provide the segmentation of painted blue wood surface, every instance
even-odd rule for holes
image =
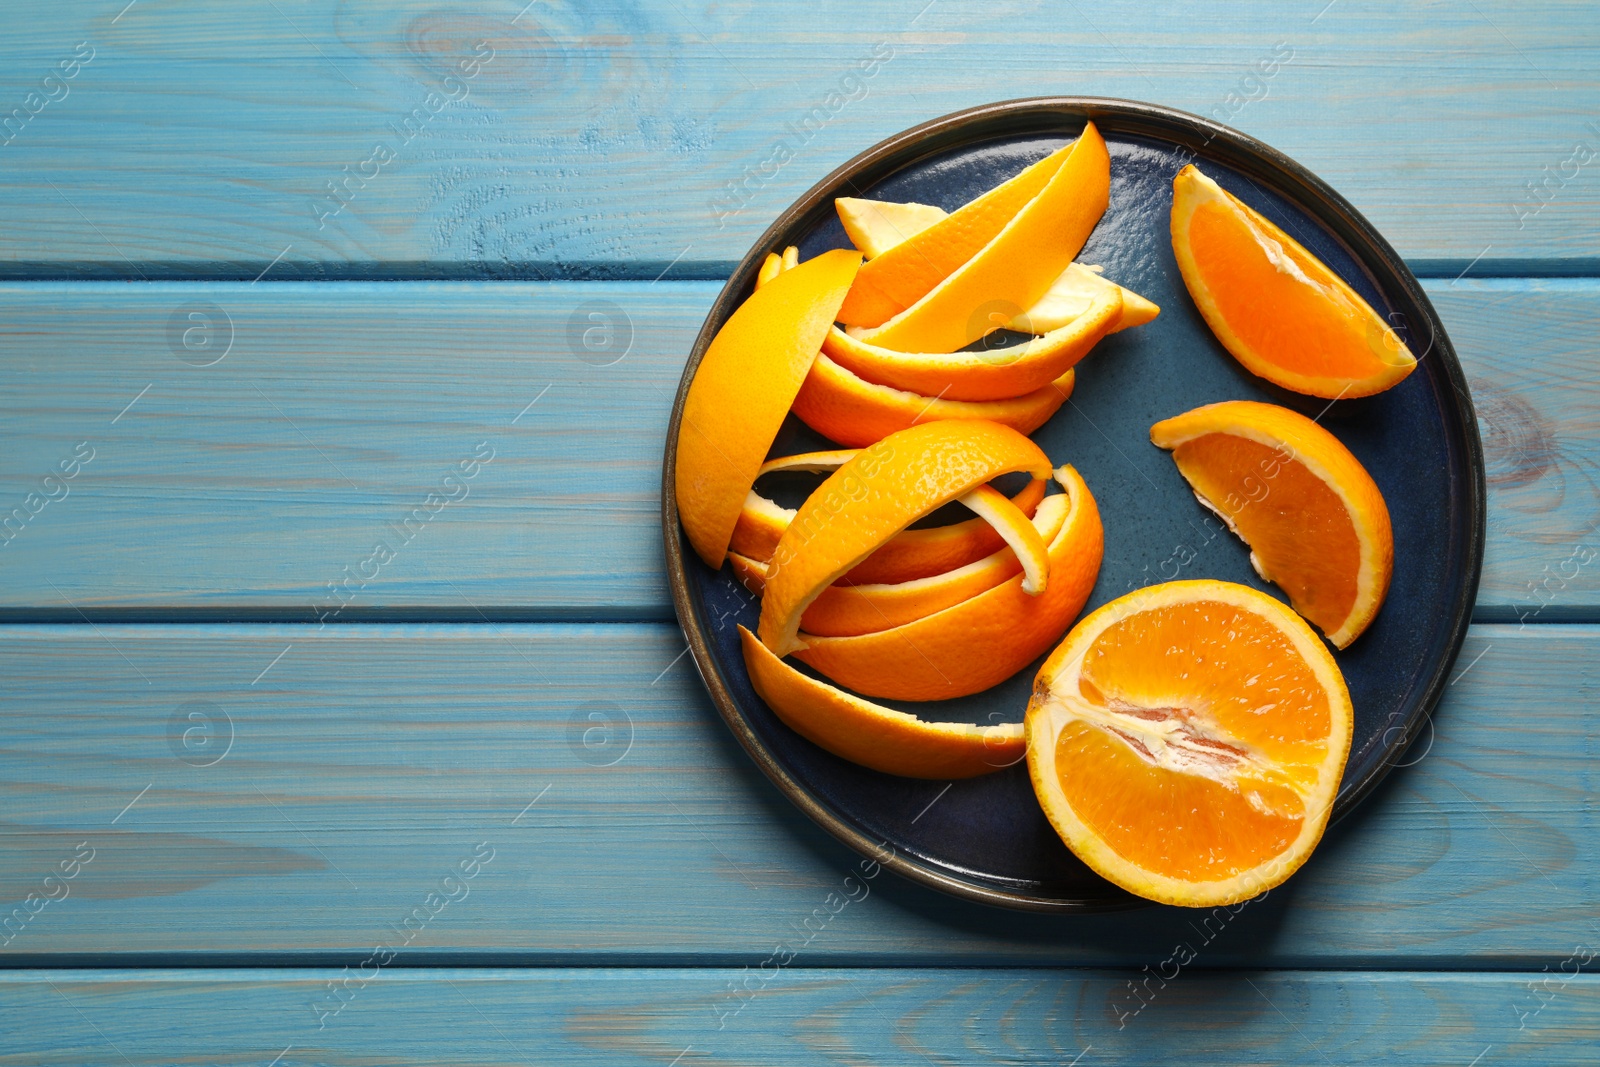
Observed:
[[[805,819],[760,776],[711,710],[676,628],[664,625],[530,626],[450,625],[0,627],[0,782],[5,782],[0,899],[19,899],[85,840],[96,854],[69,889],[0,950],[0,960],[327,961],[348,962],[481,841],[496,853],[470,893],[409,949],[412,961],[752,963],[855,868],[856,858]],[[1207,949],[1205,966],[1518,967],[1535,969],[1594,936],[1600,712],[1582,668],[1600,655],[1600,628],[1585,625],[1476,626],[1447,697],[1395,779],[1327,838],[1302,873],[1240,916]],[[844,964],[1140,965],[1157,962],[1208,913],[1163,908],[1111,916],[1050,918],[995,911],[885,877],[809,950],[813,959]]]
[[[146,285],[12,283],[0,289],[0,513],[17,507],[82,444],[94,458],[0,548],[0,615],[27,620],[144,617],[312,620],[338,607],[339,618],[670,619],[657,522],[661,448],[673,391],[716,285],[665,282],[601,284],[374,283]],[[1489,546],[1478,617],[1502,621],[1599,618],[1600,390],[1594,375],[1594,325],[1600,314],[1600,284],[1591,279],[1465,281],[1428,284],[1464,362],[1482,421],[1490,486]],[[472,479],[444,492],[458,499],[412,523],[398,558],[355,588],[341,583],[482,444],[494,454]],[[594,313],[612,328],[583,346]]]
[[[1600,526],[1595,326],[1600,316],[1600,246],[1595,11],[1584,3],[1214,5],[899,3],[889,5],[479,0],[151,0],[51,3],[9,3],[0,40],[0,406],[0,506],[37,508],[0,554],[0,969],[0,992],[0,1063],[572,1063],[1591,1063],[1600,1040],[1600,992],[1584,961],[1598,949],[1595,658],[1600,574],[1585,558]],[[1424,273],[1472,381],[1488,457],[1491,529],[1482,595],[1457,680],[1404,768],[1283,888],[1229,920],[1163,909],[1083,920],[992,912],[883,877],[750,998],[735,993],[857,862],[777,796],[717,722],[669,621],[655,524],[661,436],[685,352],[728,267],[794,195],[876,139],[959,106],[1052,92],[1135,97],[1206,114],[1267,140],[1332,182]],[[418,927],[403,952],[319,1030],[315,1007],[433,892],[471,889]],[[439,492],[450,495],[324,628],[302,622],[339,604],[326,587]],[[629,327],[624,358],[568,339],[593,310]],[[582,279],[580,284],[362,284],[395,278]],[[18,920],[11,909],[68,869],[67,895]],[[1164,982],[1179,944],[1198,948],[1195,963]]]
[[[192,1063],[361,1067],[381,1063],[448,1063],[465,1067],[513,1064],[787,1064],[1090,1065],[1387,1064],[1435,1067],[1442,1064],[1590,1065],[1600,1036],[1600,980],[1591,975],[1540,976],[1338,972],[1167,972],[1170,982],[1151,977],[1140,1000],[1124,973],[1024,970],[889,970],[769,968],[770,976],[739,970],[382,970],[340,978],[341,1011],[331,1014],[327,971],[25,972],[0,976],[0,1015],[30,1020],[24,1035],[10,1045],[20,1063],[81,1067]]]
[[[71,80],[49,85],[0,151],[7,209],[0,260],[11,276],[242,277],[381,276],[654,277],[671,263],[681,277],[720,276],[794,196],[867,146],[912,124],[960,108],[1020,96],[1078,94],[1144,99],[1219,118],[1288,152],[1349,196],[1409,259],[1448,278],[1479,257],[1478,270],[1584,270],[1596,264],[1600,184],[1574,147],[1600,148],[1599,48],[1590,5],[1559,0],[1435,2],[1392,8],[1348,2],[1149,5],[1130,0],[1084,5],[911,0],[764,5],[745,2],[521,0],[232,0],[228,3],[11,0],[0,50],[0,116],[22,106],[83,42],[94,56]],[[1274,54],[1292,57],[1263,79]]]

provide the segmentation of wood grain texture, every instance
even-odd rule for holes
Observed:
[[[1161,987],[1152,980],[1141,1012],[1127,973],[1030,970],[788,970],[779,971],[743,1000],[729,992],[749,976],[740,970],[547,970],[526,972],[392,969],[350,986],[339,1014],[320,1017],[313,1007],[329,998],[326,973],[299,971],[16,972],[0,976],[0,1011],[26,1023],[6,1044],[16,1063],[81,1067],[186,1063],[304,1065],[449,1064],[470,1067],[511,1064],[937,1064],[1296,1065],[1328,1063],[1443,1064],[1590,1065],[1600,1034],[1600,977],[1501,974],[1474,975],[1186,971]],[[1542,1012],[1519,1016],[1541,1002],[1529,987],[1548,980]]]
[[[409,938],[403,961],[541,964],[755,964],[837,896],[858,860],[803,817],[762,778],[711,710],[676,629],[662,625],[359,626],[0,626],[0,900],[22,901],[86,842],[93,858],[0,949],[9,962],[351,962],[392,932],[480,847],[492,853],[464,894]],[[1475,627],[1457,679],[1403,771],[1331,833],[1300,875],[1238,916],[1159,908],[1111,916],[1049,918],[982,908],[882,875],[805,945],[804,965],[1156,965],[1186,941],[1202,948],[1200,966],[1539,967],[1600,938],[1593,871],[1600,849],[1594,818],[1600,725],[1588,663],[1600,652],[1600,627]]]
[[[901,129],[959,108],[1020,96],[1075,94],[1144,99],[1219,118],[1291,154],[1348,196],[1409,259],[1451,275],[1480,255],[1479,270],[1592,268],[1600,187],[1574,147],[1600,148],[1600,90],[1591,75],[1600,54],[1588,5],[1570,0],[1437,2],[1392,9],[1345,4],[1179,4],[1156,18],[1132,0],[1065,9],[959,0],[788,5],[667,0],[630,2],[373,0],[87,3],[11,2],[0,57],[0,116],[28,104],[0,151],[9,187],[0,262],[11,277],[252,278],[271,263],[274,277],[651,277],[674,261],[680,277],[720,276],[794,196],[865,147]],[[74,76],[30,98],[82,41],[94,55]],[[1264,80],[1258,66],[1276,54],[1291,57]],[[857,65],[883,56],[867,78]]]
[[[0,513],[23,507],[29,493],[57,494],[0,548],[0,611],[15,619],[155,617],[310,620],[343,603],[340,620],[375,617],[417,619],[671,619],[658,540],[659,465],[670,404],[687,353],[717,286],[662,283],[370,283],[194,284],[12,283],[0,289]],[[1583,279],[1463,281],[1428,285],[1467,370],[1481,417],[1490,484],[1490,537],[1478,617],[1517,622],[1600,618],[1600,428],[1593,325],[1600,315],[1600,282]],[[483,442],[495,458],[452,492],[460,498],[412,522],[403,546],[394,533]],[[74,479],[41,485],[82,444],[94,453]],[[376,540],[388,538],[398,558],[364,568]],[[232,340],[223,360],[203,363]]]

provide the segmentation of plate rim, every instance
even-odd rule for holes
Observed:
[[[670,412],[662,465],[661,514],[667,574],[676,616],[697,670],[719,714],[745,752],[788,800],[837,840],[864,857],[908,879],[960,898],[1015,910],[1054,913],[1095,913],[1156,905],[1107,883],[1127,899],[1046,897],[968,881],[931,866],[874,841],[795,779],[765,746],[736,703],[704,635],[704,622],[690,593],[675,493],[676,452],[686,394],[710,341],[751,285],[765,255],[835,195],[836,188],[875,168],[885,171],[868,182],[987,134],[1002,135],[1013,125],[1019,133],[1040,119],[1055,116],[1072,123],[1092,121],[1124,134],[1151,136],[1201,152],[1207,149],[1247,176],[1268,178],[1272,187],[1330,228],[1365,271],[1393,275],[1405,300],[1428,327],[1430,342],[1420,359],[1437,355],[1450,385],[1470,475],[1464,490],[1470,533],[1463,548],[1467,572],[1452,610],[1447,646],[1406,721],[1386,728],[1401,734],[1364,778],[1338,794],[1329,827],[1359,806],[1396,768],[1438,705],[1469,628],[1481,577],[1486,535],[1486,471],[1480,434],[1464,371],[1435,308],[1403,258],[1356,208],[1321,178],[1279,150],[1241,131],[1184,111],[1141,101],[1095,96],[1047,96],[1010,99],[955,111],[907,128],[858,153],[820,179],[775,218],[740,261],[709,309],[689,354]]]

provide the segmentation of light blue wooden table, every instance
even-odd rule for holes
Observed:
[[[839,2],[472,0],[8,0],[0,19],[0,512],[0,963],[0,1062],[7,1064],[1314,1064],[1593,1064],[1600,1061],[1600,677],[1600,10],[1579,2],[1299,3]],[[1142,98],[1220,119],[1280,147],[1348,195],[1423,276],[1469,372],[1487,450],[1491,513],[1482,592],[1456,678],[1406,768],[1333,832],[1302,874],[1226,924],[1163,908],[1097,918],[1041,918],[963,904],[884,875],[782,968],[759,965],[839,888],[856,858],[795,812],[740,753],[709,705],[670,612],[657,529],[659,458],[670,401],[694,333],[732,263],[793,197],[863,147],[915,122],[979,102],[1044,93]],[[598,348],[581,342],[594,313],[612,328]],[[863,57],[881,60],[870,79],[845,77]]]

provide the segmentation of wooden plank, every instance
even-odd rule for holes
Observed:
[[[716,286],[665,282],[652,286],[305,283],[215,286],[11,285],[0,298],[0,450],[5,507],[22,507],[29,492],[56,496],[0,549],[5,605],[74,620],[78,608],[183,609],[239,617],[349,620],[381,608],[474,620],[481,615],[671,617],[659,546],[659,470],[668,413],[685,358]],[[70,482],[41,482],[82,445],[94,455]],[[392,560],[372,559],[378,541],[392,548]]]
[[[844,887],[858,860],[804,818],[761,777],[711,710],[675,628],[663,625],[314,626],[0,626],[0,901],[56,893],[0,949],[11,963],[347,962],[395,929],[474,854],[487,854],[466,891],[411,938],[406,961],[538,964],[756,963]],[[881,876],[805,947],[806,965],[1140,965],[1162,961],[1182,942],[1202,948],[1200,966],[1539,967],[1596,938],[1596,760],[1600,721],[1585,664],[1600,652],[1600,627],[1476,626],[1448,695],[1406,769],[1331,834],[1292,883],[1235,916],[1165,908],[1099,917],[1042,917],[989,909]],[[85,851],[66,883],[44,883]]]
[[[350,968],[337,1015],[331,1012],[333,971],[22,971],[0,975],[0,1009],[12,1019],[6,1048],[20,1064],[129,1067],[176,1062],[301,1065],[438,1064],[828,1064],[893,1063],[968,1064],[1265,1064],[1354,1063],[1590,1065],[1600,1034],[1600,979],[1592,975],[1185,972],[1162,984],[1152,979],[1141,1011],[1127,972],[789,969],[757,982],[754,970],[381,970],[364,981]],[[747,980],[754,991],[742,999],[731,991]]]
[[[1587,6],[1552,0],[1377,7],[1273,4],[1191,7],[1154,19],[1134,0],[1047,15],[970,0],[913,1],[865,10],[844,0],[787,7],[663,0],[639,4],[486,0],[460,12],[422,0],[353,6],[328,0],[68,5],[20,0],[10,4],[0,62],[8,211],[0,257],[10,277],[252,278],[270,264],[275,277],[651,277],[672,262],[682,278],[724,273],[787,203],[834,167],[886,135],[955,109],[1023,95],[1077,94],[1146,99],[1223,119],[1298,158],[1351,198],[1406,256],[1450,276],[1480,255],[1479,271],[1594,265],[1600,188],[1587,170],[1600,139],[1596,44]]]
[[[0,547],[0,613],[18,620],[149,617],[312,620],[343,605],[338,618],[480,619],[670,619],[657,527],[660,458],[668,411],[685,356],[717,286],[663,283],[154,284],[13,283],[0,286],[0,507],[40,509]],[[1600,618],[1600,570],[1594,534],[1600,519],[1600,388],[1592,375],[1591,326],[1600,314],[1600,281],[1578,279],[1464,281],[1429,284],[1468,371],[1483,420],[1491,492],[1489,544],[1479,617],[1502,621]],[[469,481],[442,482],[484,443],[495,457]],[[42,482],[82,446],[94,452],[72,480]],[[396,549],[396,559],[365,566],[378,539]],[[430,491],[460,499],[428,511]],[[395,529],[423,506],[406,539]],[[229,345],[220,363],[196,367]]]
[[[1600,283],[1585,279],[1525,281],[1437,282],[1427,286],[1466,368],[1484,446],[1489,506],[1485,569],[1479,593],[1478,618],[1522,622],[1593,618],[1600,595],[1600,386],[1596,379],[1592,323],[1600,307]]]

